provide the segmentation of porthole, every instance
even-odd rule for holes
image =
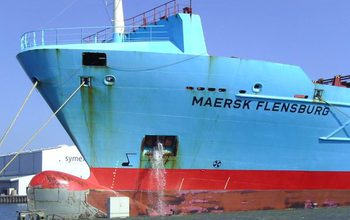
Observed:
[[[261,83],[257,83],[253,86],[252,91],[255,93],[260,93],[262,89],[262,87],[263,87]]]
[[[116,81],[116,80],[115,76],[111,75],[106,75],[104,79],[104,84],[108,86],[114,85]]]

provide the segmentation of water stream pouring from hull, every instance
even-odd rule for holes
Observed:
[[[166,171],[164,165],[164,160],[163,158],[165,153],[164,148],[162,143],[158,142],[153,152],[153,157],[151,161],[152,167],[152,179],[155,181],[157,192],[156,211],[158,215],[163,216],[166,214],[165,205],[163,201],[165,185],[166,185]]]

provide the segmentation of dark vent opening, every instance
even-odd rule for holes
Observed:
[[[245,94],[246,92],[246,90],[239,90],[240,95],[241,94]]]
[[[163,145],[164,149],[169,155],[170,156],[176,156],[177,152],[178,144],[178,138],[177,136],[167,135],[147,135],[143,138],[141,149],[143,153],[144,151],[153,152],[157,147],[158,143],[160,143]]]
[[[213,92],[217,90],[214,88],[208,88],[208,92],[209,91]]]
[[[32,77],[31,79],[32,83],[39,82],[39,81],[36,77]]]
[[[84,52],[82,55],[82,59],[83,65],[88,66],[105,66],[107,65],[107,61],[106,54],[104,53],[98,53]]]
[[[84,85],[83,86],[87,87],[91,87],[92,86],[91,81],[92,83],[91,77],[82,76],[80,79],[80,83]]]

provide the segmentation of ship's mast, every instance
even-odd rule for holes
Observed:
[[[123,6],[122,0],[114,0],[114,29],[115,41],[118,41],[118,39],[121,39],[125,29],[124,17]]]

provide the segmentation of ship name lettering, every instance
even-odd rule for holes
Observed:
[[[307,114],[320,115],[324,116],[328,115],[330,110],[329,107],[310,105],[303,104],[299,104],[293,103],[295,104],[288,103],[276,102],[258,101],[257,105],[256,106],[256,110],[272,111],[279,112],[287,112],[294,113]]]
[[[192,102],[192,106],[197,105],[205,107],[225,108],[229,108],[240,109],[238,108],[245,109],[250,109],[250,105],[251,101],[249,100],[241,100],[239,99],[235,100],[229,99],[217,98],[213,99],[209,97],[205,99],[204,100],[204,97],[197,98],[199,97],[194,96]]]
[[[210,107],[217,108],[240,109],[244,109],[249,110],[251,109],[259,111],[284,112],[289,113],[293,113],[315,115],[319,115],[326,116],[330,113],[330,108],[325,106],[310,105],[304,104],[290,103],[267,101],[258,101],[235,99],[237,100],[226,98],[221,98],[201,97],[193,96],[192,102],[192,106]],[[253,106],[253,108],[250,107]]]

